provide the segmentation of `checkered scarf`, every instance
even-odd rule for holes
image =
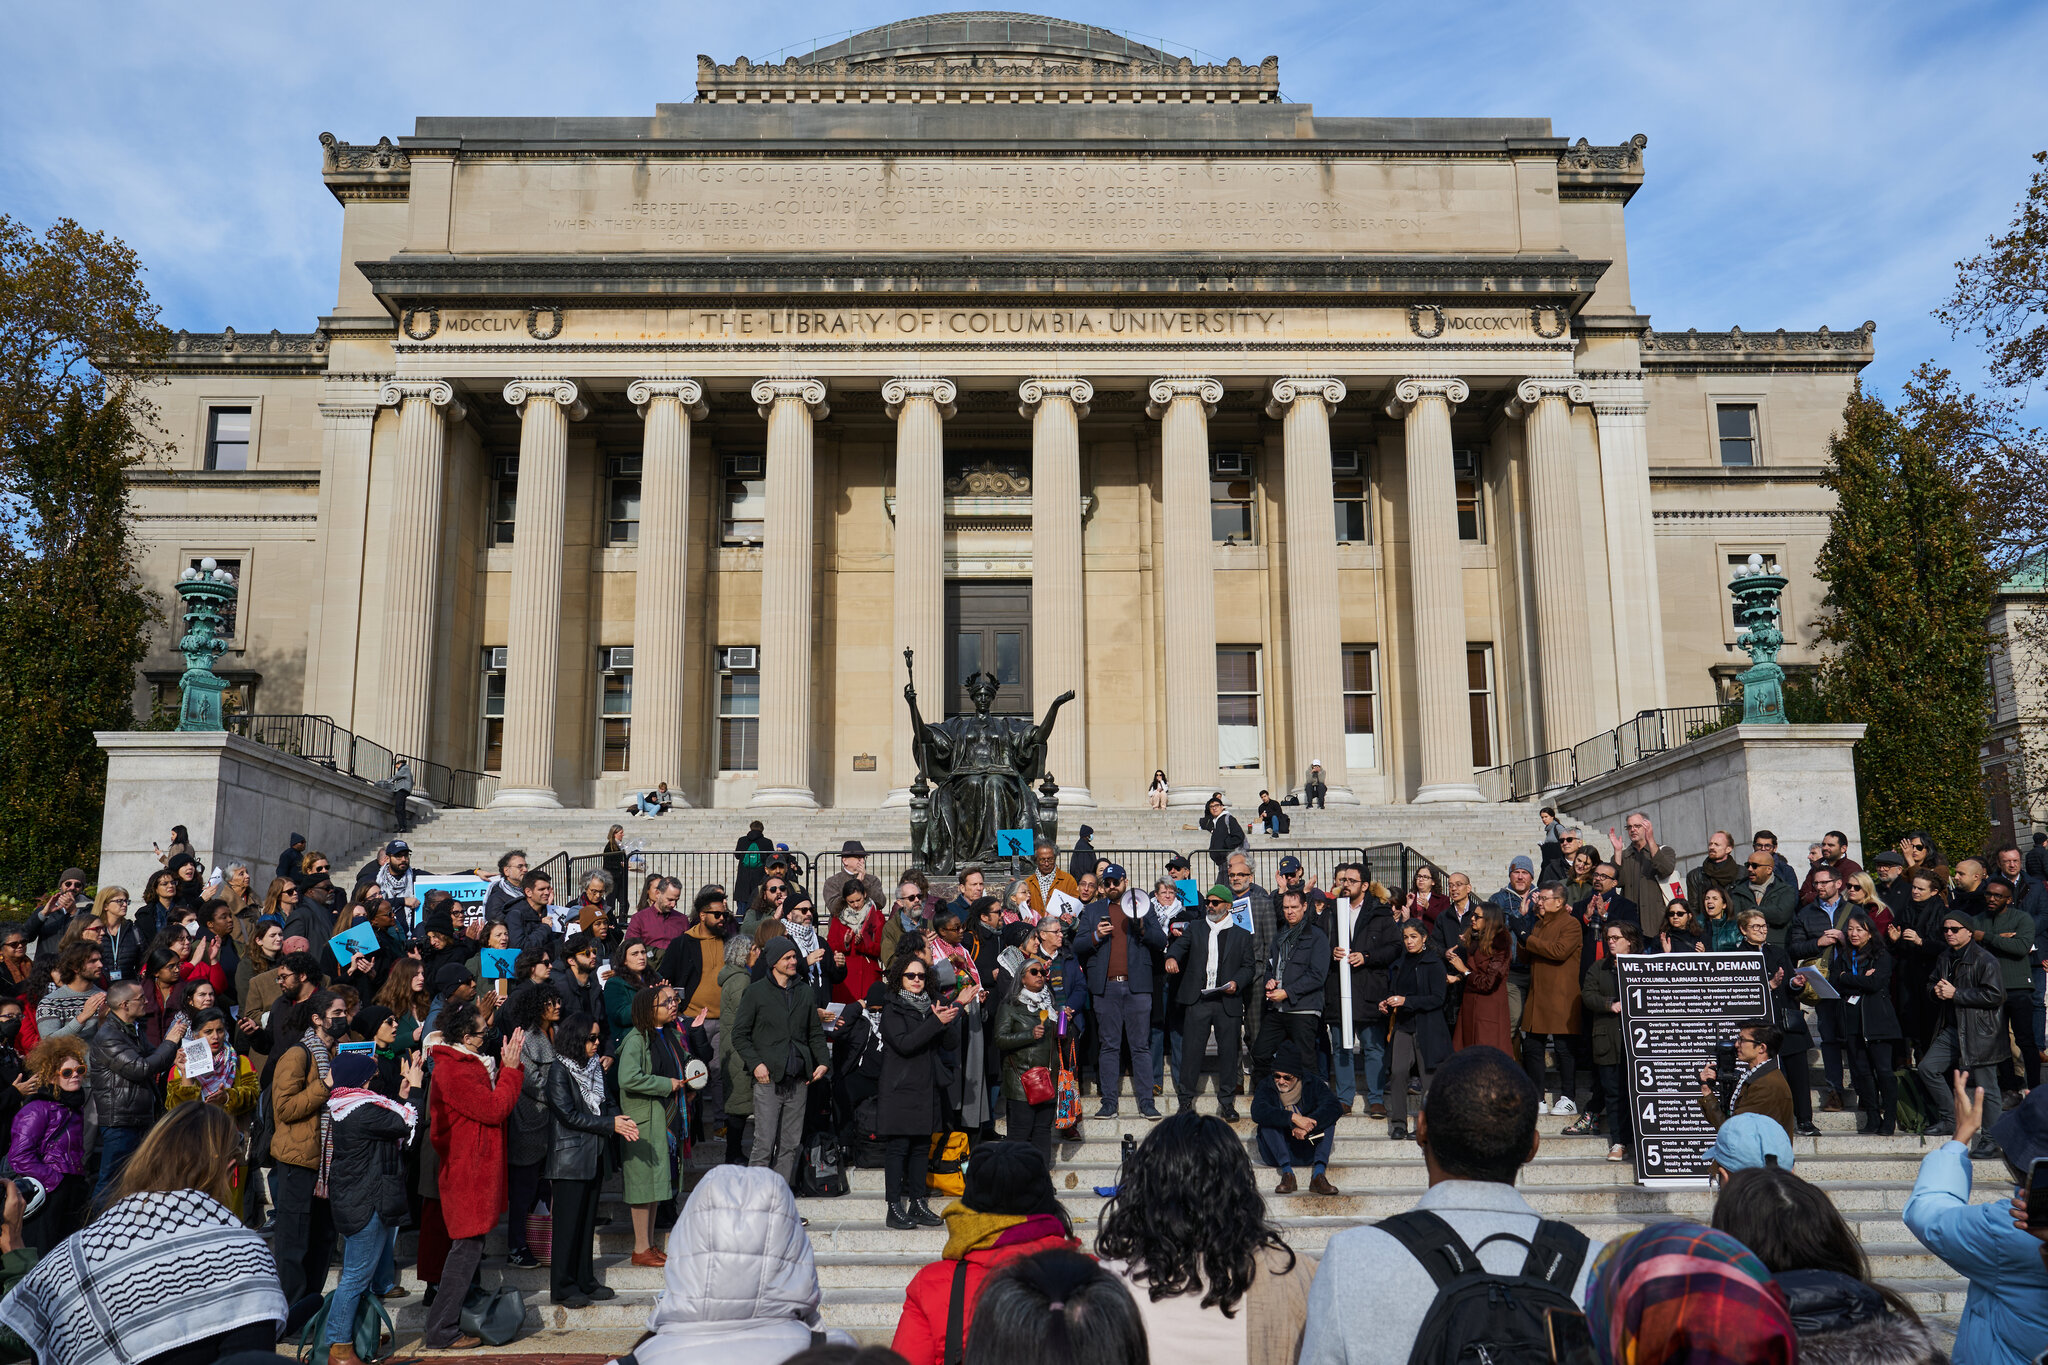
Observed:
[[[1663,1223],[1606,1245],[1592,1270],[1587,1291],[1587,1313],[1594,1343],[1609,1365],[1795,1365],[1797,1335],[1781,1291],[1757,1256],[1727,1235],[1693,1223]]]
[[[333,1156],[332,1114],[324,1104],[318,1115],[320,1151],[314,1197],[328,1198],[328,1182]],[[323,1083],[330,1083],[331,1057],[327,1046],[317,1029],[309,1028],[300,1041],[310,1052],[314,1069]]]

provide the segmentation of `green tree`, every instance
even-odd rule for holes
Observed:
[[[50,889],[63,866],[96,864],[106,768],[92,731],[131,727],[134,676],[156,608],[135,570],[124,472],[152,453],[153,408],[126,366],[162,355],[167,341],[133,253],[121,243],[64,219],[40,234],[0,215],[0,890],[28,897]]]
[[[1826,482],[1838,499],[1827,538],[1817,558],[1817,574],[1827,585],[1820,637],[1833,648],[1822,669],[1822,695],[1830,715],[1869,726],[1857,749],[1857,777],[1865,847],[1885,847],[1909,830],[1924,827],[1944,849],[1977,851],[1990,829],[1978,758],[1988,730],[1988,617],[1996,582],[1984,553],[1964,471],[1977,456],[1965,396],[1958,394],[1947,372],[1921,366],[1896,412],[1857,388],[1845,408],[1842,428],[1831,440]]]

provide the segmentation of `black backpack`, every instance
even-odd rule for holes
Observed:
[[[1521,1365],[1549,1361],[1564,1365],[1593,1365],[1594,1358],[1584,1315],[1571,1293],[1590,1246],[1587,1236],[1566,1224],[1547,1220],[1540,1222],[1533,1242],[1502,1232],[1483,1239],[1479,1248],[1502,1239],[1528,1248],[1521,1272],[1505,1276],[1485,1269],[1477,1255],[1441,1217],[1419,1209],[1384,1219],[1376,1226],[1395,1238],[1428,1270],[1438,1289],[1416,1338],[1408,1365]]]

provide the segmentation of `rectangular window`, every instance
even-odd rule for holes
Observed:
[[[601,648],[598,652],[601,707],[600,720],[601,764],[603,772],[626,772],[629,768],[632,701],[632,671],[629,648]]]
[[[196,556],[189,559],[188,565],[196,571],[200,568],[203,559],[212,558],[217,569],[226,570],[235,580],[239,590],[235,598],[228,605],[222,629],[223,636],[231,642],[236,639],[239,604],[246,589],[243,577],[241,559],[216,556]],[[183,621],[181,614],[175,623],[182,629]]]
[[[1497,748],[1492,653],[1490,644],[1468,647],[1468,684],[1474,770],[1495,767]]]
[[[497,456],[492,461],[493,481],[491,495],[491,523],[488,544],[494,546],[513,544],[516,515],[518,456]]]
[[[760,546],[764,539],[765,495],[765,462],[762,454],[728,456],[724,461],[724,479],[722,501],[722,543],[729,546]]]
[[[1752,404],[1722,404],[1715,406],[1720,462],[1724,467],[1747,467],[1757,464],[1757,407]]]
[[[721,771],[752,771],[758,768],[759,721],[760,703],[758,669],[721,670],[719,681],[718,723],[719,735],[719,767]]]
[[[1484,542],[1483,506],[1481,490],[1479,452],[1467,449],[1453,451],[1453,460],[1460,541]]]
[[[481,723],[481,769],[487,772],[498,772],[502,766],[506,685],[506,647],[486,647],[482,652]]]
[[[1356,645],[1343,647],[1341,680],[1345,735],[1345,759],[1347,768],[1353,771],[1368,771],[1378,767],[1376,736],[1378,725],[1378,699],[1376,681],[1376,647],[1372,645]],[[1311,762],[1319,756],[1308,755]]]
[[[1249,475],[1222,475],[1212,478],[1212,539],[1219,544],[1254,544],[1253,528],[1252,481]]]
[[[216,407],[209,410],[204,467],[208,470],[235,471],[247,469],[252,425],[252,409],[248,407]]]
[[[1371,530],[1367,497],[1367,481],[1363,478],[1337,477],[1333,484],[1336,538],[1339,543],[1369,543]]]
[[[1217,668],[1219,767],[1226,769],[1258,769],[1261,765],[1259,648],[1255,647],[1233,646],[1217,648]]]
[[[606,541],[607,545],[625,545],[637,543],[641,489],[641,455],[611,456],[607,461],[607,493],[608,509]]]

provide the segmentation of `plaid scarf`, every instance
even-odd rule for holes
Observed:
[[[333,1156],[332,1115],[324,1104],[318,1115],[320,1153],[314,1195],[319,1198],[328,1198],[328,1182]],[[314,1068],[323,1083],[330,1083],[331,1059],[328,1048],[317,1029],[309,1028],[300,1041],[309,1050]]]
[[[1791,1365],[1797,1358],[1797,1334],[1781,1291],[1757,1256],[1727,1235],[1691,1223],[1663,1223],[1607,1244],[1590,1273],[1586,1316],[1602,1360],[1640,1365]]]

